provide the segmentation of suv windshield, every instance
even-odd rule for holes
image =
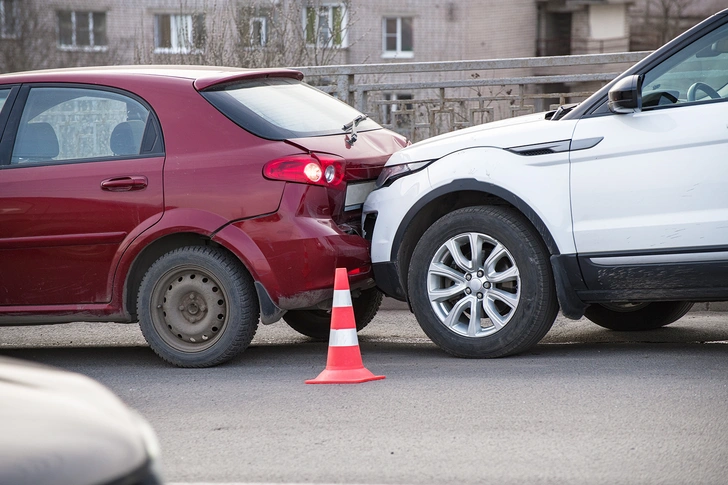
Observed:
[[[724,25],[692,43],[667,59],[645,74],[643,84],[643,107],[649,107],[658,105],[724,99],[728,94],[728,25]]]
[[[294,79],[286,78],[266,78],[242,81],[221,86],[215,86],[201,93],[208,101],[226,116],[241,127],[260,137],[277,140],[344,133],[342,127],[361,114],[357,110],[325,93]],[[365,120],[358,125],[358,132],[381,128],[375,121]]]

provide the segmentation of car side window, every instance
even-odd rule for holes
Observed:
[[[646,109],[683,103],[707,102],[719,99],[728,99],[728,25],[724,25],[714,31],[706,35],[674,54],[645,74],[642,83],[642,108]]]
[[[7,88],[3,89],[0,89],[0,110],[1,112],[6,102],[11,91],[11,89]]]
[[[50,163],[72,161],[88,161],[118,157],[129,158],[140,155],[146,125],[150,115],[149,110],[136,100],[119,93],[94,89],[54,87],[35,87],[30,90],[21,118],[12,154],[11,164],[40,163]]]

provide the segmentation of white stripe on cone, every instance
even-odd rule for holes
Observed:
[[[329,346],[338,347],[357,346],[358,344],[357,332],[356,329],[339,329],[341,330],[332,329],[330,332]]]
[[[350,292],[347,288],[347,290],[334,290],[333,301],[333,307],[352,307],[352,301]]]

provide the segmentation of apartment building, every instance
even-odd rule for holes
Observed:
[[[0,0],[0,72],[66,66],[132,64],[205,64],[247,67],[426,62],[623,51],[630,45],[626,0]],[[496,94],[511,93],[511,87],[451,91],[383,91],[373,112],[385,124],[415,123],[415,116],[432,115],[416,108],[413,102],[440,98],[439,111],[450,115],[458,103],[445,102],[444,98],[478,98],[475,102]],[[440,73],[387,75],[390,83],[449,81],[474,74],[445,71]],[[481,77],[534,75],[533,70],[476,73]],[[551,92],[565,91],[565,85],[533,88]],[[378,76],[372,76],[359,82],[379,82]],[[546,100],[537,109],[547,107],[551,101]],[[493,119],[490,114],[481,121]]]
[[[374,63],[524,57],[539,55],[625,51],[629,46],[627,0],[276,0],[0,0],[0,52],[15,49],[18,59],[0,58],[0,69],[7,71],[17,66],[28,68],[86,64],[170,63],[193,63],[245,65],[275,64],[280,65]]]

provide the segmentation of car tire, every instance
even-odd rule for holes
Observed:
[[[618,331],[641,331],[657,329],[675,322],[687,313],[693,307],[693,302],[654,302],[650,303],[630,304],[592,304],[585,310],[585,317],[594,323],[608,329]]]
[[[283,317],[286,322],[291,328],[304,335],[319,341],[326,341],[329,339],[331,323],[331,311],[323,310],[293,310],[287,312]],[[362,291],[358,297],[352,299],[352,308],[353,306],[357,332],[366,327],[372,320],[376,314],[382,302],[383,295],[376,287]]]
[[[490,358],[507,356],[525,351],[541,340],[551,327],[558,311],[556,292],[547,250],[534,228],[517,211],[504,207],[480,206],[459,209],[439,219],[423,234],[412,255],[408,276],[408,293],[411,304],[420,326],[430,339],[445,351],[457,357],[474,358]]]
[[[251,342],[258,326],[259,308],[252,279],[239,261],[222,250],[211,247],[194,246],[176,249],[160,257],[146,272],[139,289],[137,302],[140,328],[146,340],[154,352],[166,361],[180,367],[209,367],[225,362],[244,350]]]

